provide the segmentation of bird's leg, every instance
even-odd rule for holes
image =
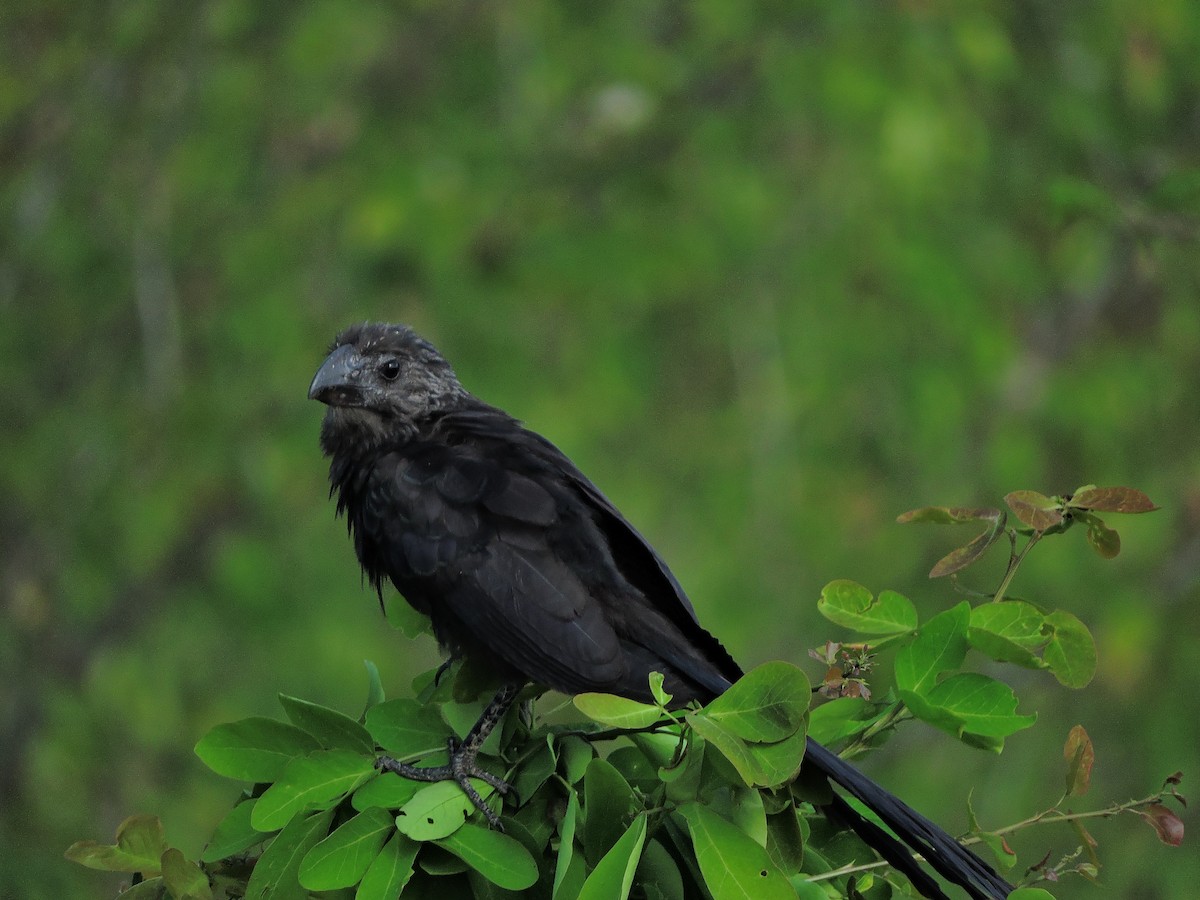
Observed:
[[[451,780],[456,782],[478,810],[483,813],[492,827],[501,828],[499,816],[489,807],[468,780],[474,777],[483,780],[503,796],[511,788],[504,780],[481,768],[476,761],[480,749],[493,729],[503,718],[521,688],[519,684],[508,684],[500,689],[486,707],[461,743],[452,737],[449,742],[449,765],[433,767],[418,767],[383,755],[376,760],[376,767],[385,772],[391,772],[412,780],[432,782]]]

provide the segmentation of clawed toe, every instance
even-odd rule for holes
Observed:
[[[503,830],[500,818],[490,807],[471,783],[470,779],[474,778],[485,782],[502,796],[510,792],[511,786],[501,778],[479,766],[474,754],[451,741],[449,765],[422,768],[384,755],[375,759],[375,767],[381,771],[394,773],[408,779],[424,782],[454,781],[478,810],[484,815],[491,827]]]
[[[477,768],[474,772],[470,773],[471,777],[479,778],[487,783],[503,796],[507,795],[511,789],[511,786],[501,778],[481,769]]]
[[[501,688],[483,711],[462,742],[452,737],[448,742],[449,759],[447,766],[419,767],[384,756],[377,758],[375,766],[382,771],[392,772],[408,779],[429,782],[452,780],[458,785],[474,805],[486,818],[491,827],[503,831],[499,816],[484,801],[471,782],[472,778],[482,780],[503,797],[511,791],[510,785],[501,778],[481,768],[477,762],[477,756],[488,734],[502,719],[518,693],[519,685],[509,684]]]

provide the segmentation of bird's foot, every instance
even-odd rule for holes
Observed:
[[[509,792],[511,786],[501,778],[483,769],[477,762],[478,749],[451,739],[449,743],[449,764],[444,766],[420,767],[398,761],[388,756],[377,757],[375,764],[381,771],[394,773],[411,780],[427,782],[454,781],[478,810],[484,815],[491,827],[502,831],[503,827],[499,815],[492,810],[470,782],[471,777],[482,780],[503,796]]]

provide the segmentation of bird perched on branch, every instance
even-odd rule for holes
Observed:
[[[447,649],[493,671],[504,684],[463,741],[453,746],[447,766],[419,767],[383,758],[382,766],[411,779],[456,781],[494,826],[499,820],[470,784],[469,777],[481,778],[503,792],[508,786],[475,762],[482,743],[526,683],[534,682],[565,693],[605,692],[650,702],[649,674],[660,671],[676,703],[711,701],[743,674],[723,645],[699,624],[692,604],[661,557],[587,477],[552,443],[468,392],[436,349],[404,325],[360,324],[341,332],[311,383],[308,396],[328,406],[320,434],[339,514],[346,515],[360,564],[377,591],[389,580],[413,607],[430,618],[436,638]],[[1011,889],[990,867],[940,828],[811,739],[803,762],[868,806],[900,840],[862,816],[836,791],[823,809],[831,818],[852,829],[929,898],[946,897],[939,885],[914,859],[913,852],[973,898],[1005,898]]]

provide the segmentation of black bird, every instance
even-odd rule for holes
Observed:
[[[552,443],[464,389],[449,364],[429,343],[403,325],[360,324],[341,332],[311,383],[308,396],[328,405],[320,435],[339,514],[345,514],[360,564],[377,592],[388,579],[413,607],[430,618],[436,638],[453,655],[463,655],[493,670],[504,684],[463,742],[452,747],[449,765],[423,769],[384,758],[382,766],[412,779],[457,781],[494,826],[499,821],[470,785],[467,777],[481,777],[503,793],[508,785],[475,764],[480,746],[525,683],[534,682],[568,694],[594,690],[649,701],[648,674],[659,671],[676,702],[709,701],[727,689],[743,672],[721,644],[699,624],[691,603],[664,561],[591,481]],[[862,816],[837,792],[823,808],[828,816],[855,831],[929,898],[946,898],[938,883],[912,858],[914,852],[973,898],[1004,898],[1011,889],[989,866],[938,827],[818,743],[809,740],[804,762],[868,806],[901,841]]]

